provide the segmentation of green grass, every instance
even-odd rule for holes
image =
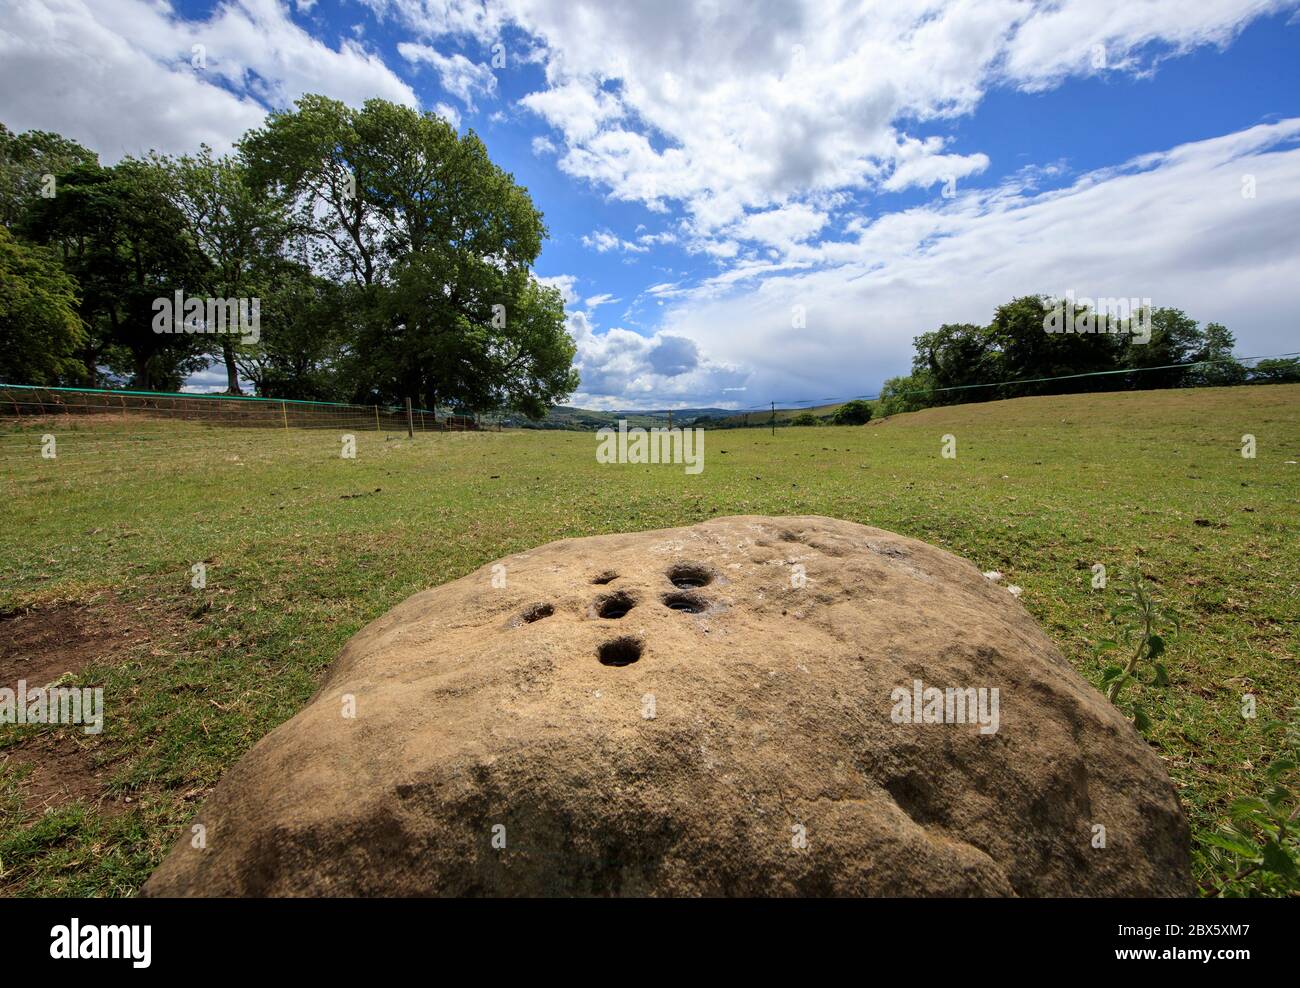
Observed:
[[[1167,656],[1172,682],[1167,688],[1129,687],[1152,717],[1150,740],[1165,761],[1198,836],[1218,827],[1232,799],[1257,793],[1275,743],[1259,727],[1300,699],[1296,641],[1300,555],[1296,550],[1300,456],[1300,385],[1038,398],[928,410],[865,426],[711,432],[706,437],[704,473],[688,477],[679,466],[599,466],[594,434],[532,431],[401,436],[358,432],[358,458],[344,461],[335,432],[218,430],[182,423],[32,425],[0,434],[0,609],[111,592],[140,611],[157,638],[122,654],[106,654],[79,678],[106,688],[105,733],[81,740],[96,763],[109,766],[110,792],[133,800],[116,814],[79,803],[39,816],[23,811],[23,773],[0,768],[0,892],[23,895],[124,895],[135,891],[179,834],[205,792],[251,745],[300,708],[350,634],[417,590],[457,578],[491,560],[553,539],[681,525],[727,514],[822,514],[879,526],[947,548],[1023,587],[1023,602],[1084,676],[1097,685],[1102,669],[1092,652],[1121,569],[1139,561],[1159,597],[1184,616]],[[1196,877],[1209,887],[1227,876],[1232,865],[1196,838]],[[1111,591],[1093,591],[1089,567],[1099,561],[1111,571]],[[0,728],[0,757],[35,729]],[[208,560],[208,590],[190,589],[190,566]],[[1244,720],[1238,710],[1243,692],[1258,696],[1259,719]],[[58,459],[39,458],[39,435],[59,436]],[[944,433],[957,436],[957,460],[938,456]],[[1240,456],[1242,434],[1257,436],[1257,458]]]

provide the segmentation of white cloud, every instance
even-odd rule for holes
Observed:
[[[649,287],[645,290],[646,294],[657,297],[669,297],[677,295],[685,294],[685,290],[679,287],[678,283],[663,282],[665,283],[658,283]]]
[[[619,301],[606,293],[592,296],[585,301],[576,293],[577,277],[566,274],[537,278],[540,283],[559,288],[566,304],[566,326],[577,348],[574,365],[581,377],[581,385],[570,403],[589,408],[613,409],[635,407],[686,407],[712,403],[719,393],[742,385],[747,372],[740,368],[708,358],[694,341],[678,334],[662,333],[646,336],[618,326],[600,333],[593,319],[597,307]]]
[[[646,246],[655,246],[659,245],[672,244],[677,242],[677,237],[674,233],[667,231],[656,233],[643,233],[637,236],[637,243]],[[638,232],[641,228],[642,227],[638,227]]]
[[[711,404],[722,390],[744,383],[745,371],[707,358],[693,340],[664,332],[646,336],[618,327],[597,335],[587,313],[580,311],[569,313],[568,327],[577,345],[575,364],[581,378],[581,384],[571,403],[581,406],[608,409],[636,407],[681,407]]]
[[[912,336],[948,321],[987,321],[994,306],[1016,294],[1075,290],[1081,294],[1139,295],[1226,323],[1252,353],[1295,349],[1287,286],[1300,276],[1300,163],[1296,120],[1192,144],[1084,176],[1068,188],[1041,193],[1037,178],[1060,173],[1060,163],[1032,163],[992,190],[971,181],[992,165],[985,151],[957,149],[936,132],[975,108],[995,85],[1038,92],[1074,75],[1147,73],[1162,57],[1229,41],[1251,20],[1297,0],[921,0],[881,4],[853,0],[753,0],[720,4],[590,0],[362,0],[411,36],[398,47],[405,63],[431,66],[449,97],[433,108],[460,127],[460,110],[498,92],[492,70],[446,48],[506,44],[507,67],[536,62],[545,81],[511,108],[510,117],[543,121],[550,129],[531,144],[568,174],[610,196],[665,214],[660,233],[594,228],[581,242],[596,252],[638,255],[672,242],[707,265],[707,276],[668,269],[632,303],[663,306],[660,331],[648,337],[621,327],[599,332],[593,314],[614,300],[604,291],[582,303],[570,274],[540,280],[562,289],[584,381],[578,398],[603,408],[713,402],[723,392],[741,402],[865,393],[909,364]],[[10,127],[58,130],[99,150],[107,160],[149,149],[190,151],[202,140],[222,150],[266,113],[309,90],[357,104],[373,95],[416,106],[414,91],[359,39],[327,45],[296,25],[289,10],[312,11],[312,0],[223,0],[205,17],[186,19],[166,0],[9,0],[0,6],[0,118]],[[865,194],[931,187],[959,179],[957,198],[899,212],[854,214]],[[1258,200],[1240,198],[1241,175],[1256,175]],[[808,330],[789,325],[796,303],[807,307]],[[203,45],[204,67],[192,66],[193,45]]]
[[[1145,70],[1164,53],[1224,42],[1254,17],[1295,4],[1290,0],[983,0],[923,0],[865,5],[859,0],[761,0],[723,4],[553,0],[367,0],[425,36],[466,35],[488,45],[511,23],[538,40],[547,84],[519,101],[554,127],[566,145],[559,167],[614,197],[661,210],[680,203],[701,239],[746,221],[747,216],[800,203],[818,209],[814,197],[845,189],[896,191],[974,175],[989,166],[987,155],[953,153],[943,138],[909,133],[921,123],[970,113],[992,85],[1041,90],[1070,74]],[[1106,47],[1108,69],[1093,68],[1094,44]]]
[[[743,240],[753,240],[776,246],[787,245],[806,240],[821,230],[829,219],[828,214],[798,203],[771,210],[750,214],[726,231],[731,235]]]
[[[267,106],[284,106],[305,92],[319,92],[357,105],[372,95],[415,106],[415,93],[376,56],[351,39],[332,49],[294,23],[284,5],[276,0],[229,0],[204,20],[186,20],[162,0],[7,0],[0,8],[0,118],[12,129],[52,129],[89,145],[107,161],[153,149],[172,152],[193,150],[201,142],[226,150],[245,130],[262,122]]]
[[[1030,91],[1051,87],[1068,74],[1145,69],[1140,50],[1156,42],[1166,46],[1165,56],[1183,53],[1204,44],[1223,45],[1232,40],[1252,17],[1294,6],[1284,0],[1204,0],[1192,4],[1179,0],[1146,0],[1140,4],[1127,0],[1091,0],[1041,8],[1018,26],[1007,47],[1005,72]]]
[[[648,251],[649,247],[645,245],[625,240],[607,230],[597,230],[581,238],[582,245],[602,253],[613,251],[618,251],[639,253]]]
[[[416,64],[424,63],[433,67],[439,76],[440,84],[445,91],[460,100],[471,111],[475,110],[474,94],[493,96],[496,89],[496,75],[489,66],[473,62],[460,53],[445,55],[430,46],[405,42],[397,44],[398,53],[409,62]]]
[[[1300,281],[1300,243],[1292,232],[1300,226],[1300,117],[1137,158],[1123,166],[1083,175],[1069,188],[1041,193],[1015,185],[963,192],[945,205],[928,205],[849,225],[854,239],[799,246],[786,265],[741,264],[684,292],[678,285],[659,332],[691,338],[711,359],[749,371],[746,395],[761,400],[836,397],[874,393],[884,377],[908,371],[913,337],[949,322],[988,323],[996,306],[1018,295],[1074,291],[1080,296],[1137,297],[1182,309],[1200,322],[1220,321],[1236,334],[1242,355],[1262,355],[1297,350],[1291,293],[1277,288]],[[793,305],[806,310],[807,329],[793,328]],[[1243,178],[1254,175],[1256,199],[1242,198]]]
[[[537,281],[545,286],[559,289],[566,307],[576,305],[581,301],[581,297],[577,294],[575,288],[578,279],[572,275],[563,274],[554,276],[535,276]]]
[[[616,98],[598,88],[585,86],[576,82],[568,82],[526,96],[520,100],[521,104],[539,114],[560,130],[571,144],[594,136],[601,124],[619,117],[622,111]]]
[[[453,128],[459,130],[461,123],[461,115],[458,109],[450,104],[445,102],[437,102],[432,109],[434,113],[448,121]]]

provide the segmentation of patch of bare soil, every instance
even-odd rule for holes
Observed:
[[[119,663],[136,647],[158,637],[158,620],[105,591],[85,600],[47,602],[0,613],[0,688],[16,689],[19,680],[24,680],[29,689],[48,685],[66,674],[76,675],[93,663]],[[80,800],[105,812],[120,811],[128,806],[125,796],[110,797],[104,792],[112,772],[112,764],[98,764],[99,737],[85,735],[80,726],[52,726],[0,752],[0,763],[7,767],[31,767],[21,784],[24,808],[35,813]]]
[[[29,688],[47,685],[66,673],[76,674],[95,661],[118,662],[130,648],[147,640],[148,634],[141,614],[117,598],[105,594],[86,601],[71,601],[39,605],[0,613],[0,687],[14,688],[19,680],[25,680]]]
[[[7,768],[31,768],[21,783],[23,809],[30,813],[39,813],[79,801],[110,815],[129,808],[128,797],[107,795],[106,791],[113,769],[113,764],[96,764],[97,740],[83,736],[77,727],[57,727],[36,735],[14,747],[0,752],[0,764]]]

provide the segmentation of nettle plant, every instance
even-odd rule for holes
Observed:
[[[1236,863],[1238,871],[1220,885],[1208,889],[1209,894],[1225,897],[1238,897],[1255,893],[1274,895],[1300,892],[1300,799],[1292,789],[1300,759],[1300,707],[1292,707],[1289,721],[1269,721],[1261,727],[1266,736],[1280,732],[1285,736],[1280,751],[1264,770],[1265,787],[1261,795],[1236,799],[1230,804],[1228,822],[1219,831],[1205,836],[1203,840],[1220,854],[1226,852]]]
[[[1156,600],[1147,589],[1140,572],[1134,570],[1126,584],[1121,585],[1119,602],[1111,606],[1109,612],[1114,637],[1099,641],[1096,646],[1097,653],[1117,653],[1119,659],[1103,669],[1102,684],[1110,701],[1123,710],[1120,697],[1126,686],[1134,682],[1163,688],[1169,684],[1168,672],[1162,660],[1166,650],[1165,632],[1178,629],[1178,616],[1172,609]],[[1150,720],[1143,706],[1135,699],[1127,704],[1137,730],[1144,732],[1150,727]]]

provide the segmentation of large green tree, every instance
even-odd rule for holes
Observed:
[[[38,198],[29,204],[21,229],[33,240],[53,247],[80,288],[79,314],[89,333],[79,355],[94,384],[101,365],[127,378],[134,387],[150,390],[178,390],[185,377],[206,365],[205,342],[196,334],[154,332],[155,299],[171,299],[176,291],[189,292],[205,281],[207,261],[188,235],[185,218],[167,198],[168,175],[155,163],[128,159],[108,169],[92,164],[75,166],[63,177],[53,198]]]
[[[17,135],[0,122],[0,224],[11,227],[19,223],[30,204],[40,198],[51,198],[57,194],[59,177],[75,166],[96,164],[98,160],[96,155],[75,141],[50,132],[32,130]]]
[[[350,284],[339,284],[318,275],[294,260],[282,259],[268,272],[261,298],[262,334],[256,345],[238,347],[237,360],[243,374],[262,396],[323,401],[348,401],[353,397],[355,373],[355,342],[360,328],[351,322],[351,314],[359,310],[352,297],[360,289]]]
[[[1132,386],[1142,389],[1178,387],[1191,382],[1194,378],[1189,368],[1170,365],[1186,364],[1194,360],[1206,342],[1197,322],[1181,310],[1168,307],[1152,309],[1149,316],[1150,340],[1142,340],[1144,334],[1129,334],[1125,336],[1122,366],[1143,371],[1133,376]]]
[[[1001,359],[988,328],[970,324],[945,324],[938,329],[915,338],[916,354],[913,361],[913,375],[924,375],[932,389],[956,389],[933,391],[931,398],[932,403],[945,404],[988,399],[989,395],[978,393],[984,389],[971,386],[1000,379],[1001,373]]]
[[[191,291],[225,299],[259,299],[270,292],[273,274],[282,271],[281,258],[292,228],[284,201],[268,191],[268,185],[249,181],[247,166],[233,156],[217,156],[204,144],[195,155],[154,159],[168,179],[165,189],[170,201],[186,221],[189,236],[208,261],[203,284],[191,286]],[[207,337],[214,355],[221,359],[227,375],[227,394],[240,394],[238,349],[258,346],[257,342],[241,344],[241,336],[230,332]]]
[[[248,134],[239,147],[253,178],[292,202],[292,214],[309,245],[309,263],[353,284],[347,321],[358,328],[355,357],[356,401],[398,401],[410,395],[431,408],[436,401],[481,410],[496,408],[540,414],[548,404],[565,399],[578,385],[571,366],[574,351],[558,294],[542,288],[530,272],[546,235],[542,216],[523,187],[491,161],[484,143],[471,131],[461,137],[442,117],[374,99],[359,109],[311,95]]]
[[[989,326],[993,344],[1002,354],[1001,369],[1004,381],[1025,382],[987,391],[997,392],[980,396],[980,400],[1029,394],[1063,393],[1117,388],[1121,383],[1110,377],[1078,377],[1054,381],[1041,380],[1113,370],[1122,346],[1119,334],[1105,332],[1085,306],[1075,311],[1076,325],[1088,326],[1091,316],[1093,332],[1048,332],[1048,327],[1059,302],[1043,296],[1021,296],[998,307]]]
[[[1244,383],[1249,375],[1248,369],[1235,358],[1233,351],[1236,344],[1234,335],[1220,323],[1212,322],[1205,325],[1203,332],[1203,343],[1199,352],[1194,356],[1194,360],[1206,362],[1201,366],[1194,369],[1191,376],[1192,383],[1214,386],[1226,386]]]
[[[929,407],[934,403],[933,385],[928,371],[917,371],[910,375],[893,377],[886,380],[881,388],[879,396],[879,406],[881,414],[886,416],[918,410]]]
[[[1271,358],[1259,360],[1250,371],[1250,379],[1252,383],[1287,383],[1300,381],[1300,358],[1290,357],[1288,358]]]
[[[80,378],[86,369],[75,356],[84,343],[86,334],[77,310],[76,283],[64,271],[54,251],[16,241],[5,227],[0,226],[0,381],[19,384],[55,385]]]

